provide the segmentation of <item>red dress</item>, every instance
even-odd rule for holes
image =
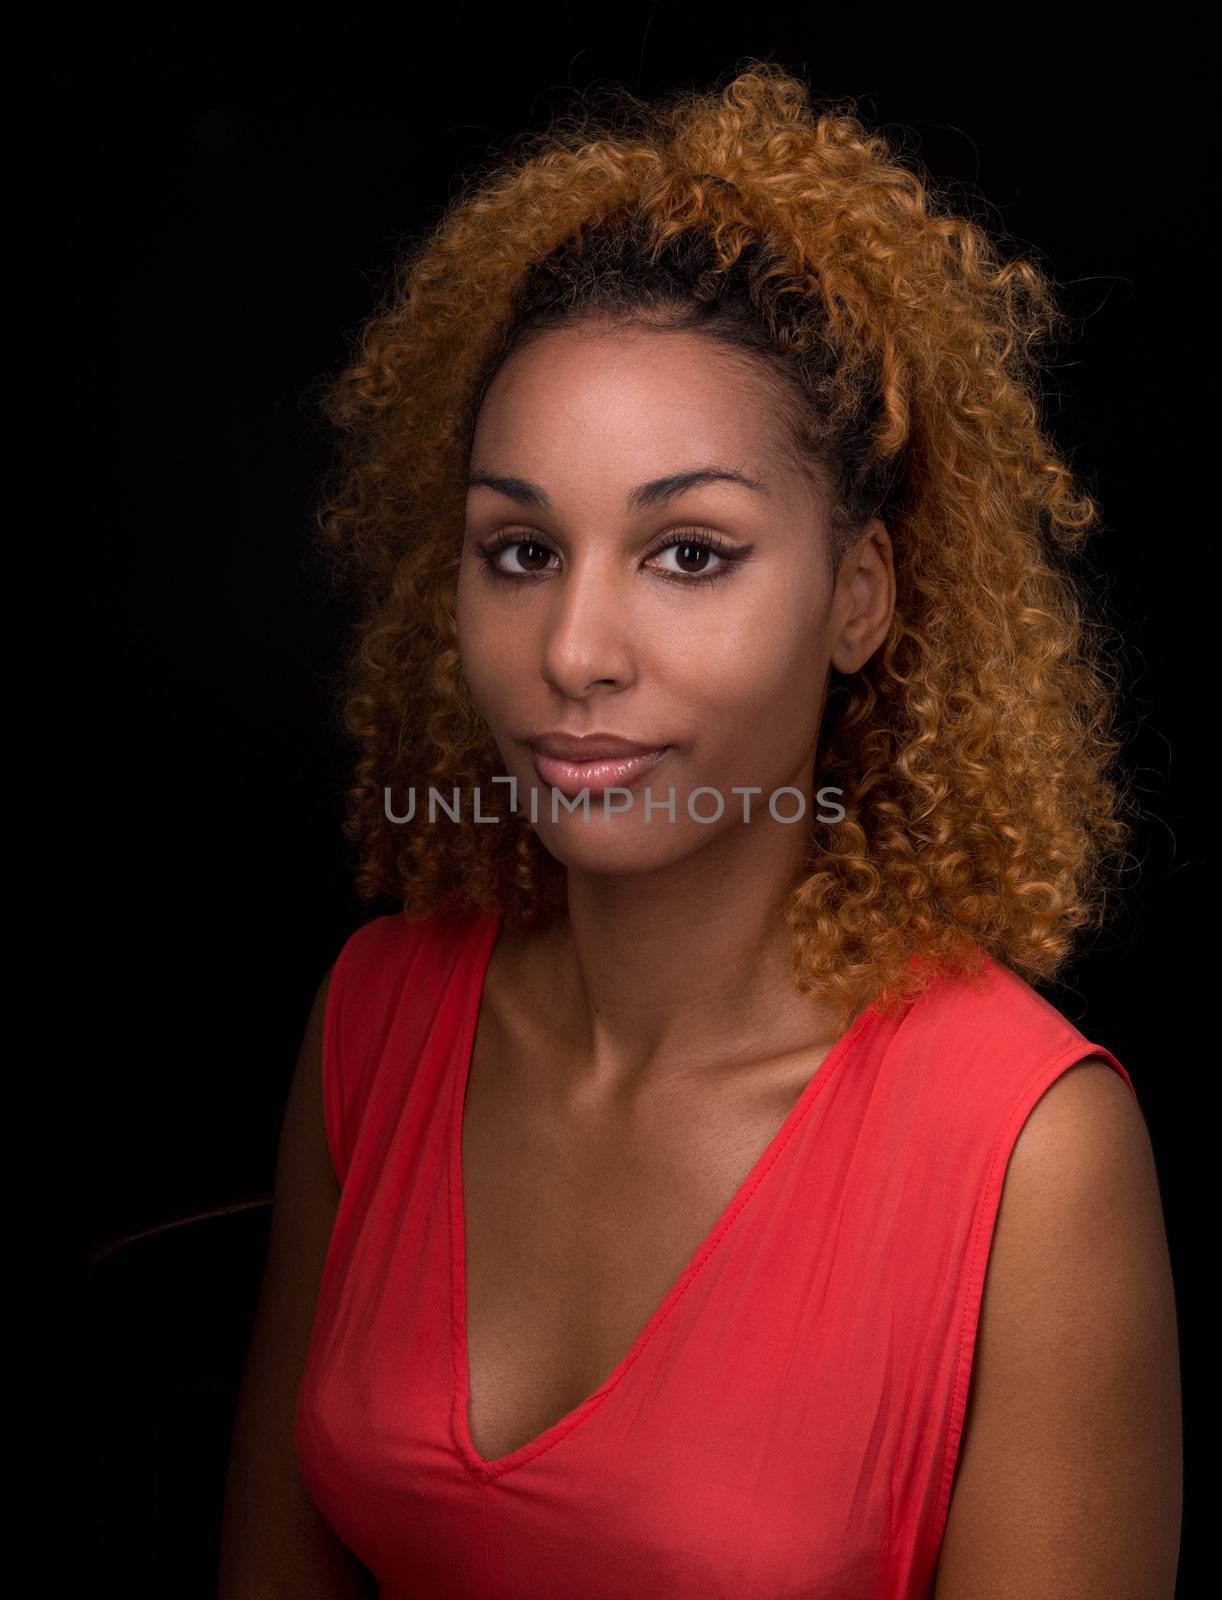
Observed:
[[[538,1437],[491,1463],[478,1456],[468,1434],[460,1120],[483,980],[500,921],[496,915],[441,912],[424,921],[379,916],[354,932],[336,959],[325,1015],[324,1098],[327,1139],[342,1188],[294,1417],[293,1440],[304,1485],[334,1531],[378,1579],[381,1600],[907,1600],[928,1595],[943,1532],[965,1410],[983,1281],[1007,1159],[1025,1118],[1050,1084],[1085,1055],[1100,1054],[1133,1089],[1127,1071],[1017,975],[989,957],[977,981],[942,977],[894,1019],[867,1006],[823,1060],[776,1133],[622,1359],[593,1394]]]

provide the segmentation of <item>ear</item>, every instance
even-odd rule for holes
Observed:
[[[896,591],[893,550],[889,534],[883,522],[875,517],[866,526],[841,561],[833,598],[831,621],[834,633],[830,658],[833,666],[842,673],[851,674],[860,670],[879,647],[889,631],[894,611]]]

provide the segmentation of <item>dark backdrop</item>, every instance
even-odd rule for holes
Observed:
[[[1199,777],[1202,554],[1216,537],[1199,506],[1213,297],[1204,227],[1211,217],[1197,44],[1177,35],[1107,40],[1066,13],[984,39],[975,22],[773,7],[714,17],[669,0],[599,15],[466,12],[426,42],[409,11],[256,17],[212,8],[128,9],[73,36],[64,104],[72,126],[64,280],[74,452],[83,455],[80,561],[84,595],[81,735],[91,784],[71,910],[83,1014],[93,1021],[80,1082],[90,1150],[82,1255],[93,1260],[94,1504],[102,1559],[123,1563],[126,1588],[210,1594],[231,1399],[261,1265],[280,1114],[311,996],[344,939],[361,918],[338,828],[345,759],[328,722],[330,684],[348,619],[306,561],[312,498],[331,446],[314,410],[317,383],[336,368],[404,239],[437,219],[463,170],[517,129],[542,125],[573,90],[616,81],[648,95],[683,82],[707,86],[746,56],[769,56],[805,73],[818,95],[854,96],[864,120],[906,135],[932,174],[1045,263],[1078,327],[1056,364],[1047,400],[1052,431],[1102,502],[1105,526],[1092,547],[1109,613],[1125,635],[1133,747],[1146,812],[1132,886],[1113,924],[1050,998],[1130,1069],[1157,1153],[1181,1304],[1189,1461],[1185,1560],[1192,1544],[1192,1348],[1198,1330],[1186,1136],[1201,1074],[1189,930],[1203,895],[1203,848],[1184,814]]]

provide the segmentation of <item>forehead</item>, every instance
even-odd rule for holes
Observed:
[[[689,460],[724,459],[757,478],[775,479],[787,466],[784,411],[776,387],[761,359],[694,332],[581,325],[538,333],[510,355],[490,385],[476,422],[473,459],[478,465],[495,455],[505,466],[529,476],[572,468],[576,461],[618,466],[636,482]]]

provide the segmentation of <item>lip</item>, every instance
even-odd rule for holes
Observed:
[[[533,762],[542,781],[570,798],[575,798],[584,788],[597,795],[609,787],[629,787],[667,755],[672,746],[647,747],[609,735],[591,734],[584,740],[558,734],[544,736],[528,742]],[[579,752],[577,758],[568,752]]]
[[[667,747],[634,742],[610,733],[596,732],[580,736],[555,731],[541,734],[528,740],[531,747],[545,755],[566,761],[583,763],[598,759],[615,759],[647,754]]]

